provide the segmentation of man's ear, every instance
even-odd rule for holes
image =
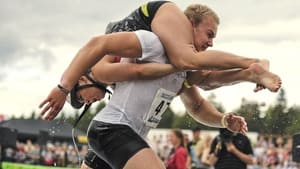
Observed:
[[[190,19],[189,21],[191,22],[193,28],[194,26],[195,28],[195,22],[194,21]]]

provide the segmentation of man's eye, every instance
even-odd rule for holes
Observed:
[[[83,102],[83,98],[79,93],[77,96],[77,100],[80,102]]]

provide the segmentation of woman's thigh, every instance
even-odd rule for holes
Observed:
[[[177,59],[181,57],[181,59],[185,55],[195,55],[194,51],[192,50],[191,45],[193,45],[193,29],[191,23],[180,9],[173,3],[166,3],[160,7],[155,16],[152,22],[151,26],[152,30],[160,39],[166,49],[169,58],[173,64]]]

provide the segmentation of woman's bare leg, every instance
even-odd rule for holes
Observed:
[[[153,32],[157,34],[165,47],[169,58],[172,64],[179,69],[184,70],[191,69],[195,70],[217,68],[215,69],[223,70],[236,68],[247,69],[251,65],[255,63],[259,63],[263,68],[264,73],[257,73],[256,79],[264,85],[258,84],[256,90],[261,90],[264,86],[271,91],[276,91],[279,87],[281,83],[280,78],[276,75],[270,72],[269,71],[268,66],[266,66],[265,60],[261,60],[253,58],[249,58],[240,56],[230,53],[219,51],[207,51],[197,52],[193,44],[193,31],[192,26],[190,22],[180,9],[173,3],[166,3],[159,8],[153,21],[151,25]]]
[[[160,7],[155,16],[152,22],[151,28],[153,32],[157,34],[165,47],[168,55],[171,62],[175,66],[180,69],[192,69],[215,68],[221,69],[242,68],[248,68],[251,64],[260,61],[257,59],[243,57],[229,53],[218,51],[205,51],[197,52],[193,44],[193,28],[191,23],[180,9],[173,3],[166,3]]]
[[[163,163],[151,148],[146,148],[141,150],[132,157],[129,159],[124,168],[125,169],[165,169],[165,167]]]
[[[264,66],[267,66],[258,63],[254,63],[247,69],[235,69],[219,71],[201,71],[193,72],[189,77],[188,81],[193,84],[195,84],[206,90],[210,90],[224,86],[227,86],[236,84],[242,82],[251,82],[255,83],[260,84],[260,87],[257,86],[254,90],[256,92],[265,88],[268,88],[270,91],[275,92],[281,87],[281,82],[280,78],[276,75],[270,72],[265,70]],[[270,81],[270,79],[274,80],[275,81]]]

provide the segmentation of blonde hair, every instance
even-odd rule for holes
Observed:
[[[220,20],[218,16],[215,11],[212,10],[212,9],[205,5],[199,4],[191,4],[185,9],[184,13],[190,21],[197,25],[202,22],[202,19],[207,16],[209,16],[213,17],[213,18],[218,25],[220,22]]]
[[[210,148],[211,142],[212,142],[212,138],[211,135],[207,134],[206,134],[203,139],[204,140],[201,140],[199,144],[195,145],[197,146],[196,149],[196,155],[199,157],[202,155],[205,149]]]

